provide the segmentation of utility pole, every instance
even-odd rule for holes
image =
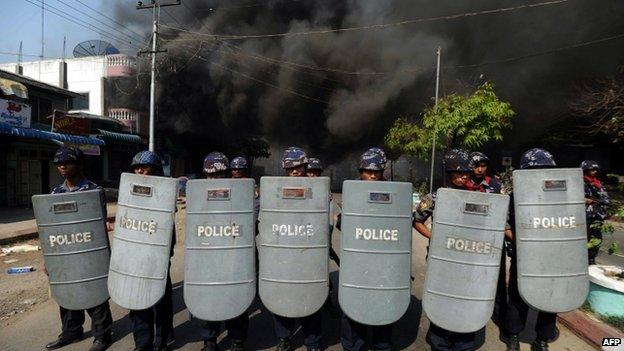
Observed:
[[[44,19],[45,7],[44,9],[45,4],[45,0],[41,0],[41,52],[39,64],[39,73],[38,80],[42,80],[41,79],[42,62],[44,58]]]
[[[430,183],[429,192],[432,193],[433,191],[433,180],[435,160],[435,151],[436,145],[437,129],[434,123],[434,129],[432,145],[431,163],[430,176]],[[437,106],[439,97],[440,68],[441,54],[441,49],[439,46],[436,51],[437,57],[436,83],[435,88],[435,106]]]
[[[181,0],[171,3],[159,3],[156,1],[152,0],[150,4],[146,5],[139,1],[136,7],[137,10],[142,9],[152,9],[153,13],[152,45],[152,51],[139,51],[137,55],[146,54],[151,54],[151,72],[150,95],[150,105],[149,128],[149,151],[155,151],[155,82],[156,60],[156,54],[166,52],[166,50],[158,50],[157,47],[158,23],[160,15],[160,8],[163,7],[179,5],[181,4]]]

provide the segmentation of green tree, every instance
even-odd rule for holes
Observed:
[[[260,158],[266,158],[271,155],[270,150],[270,146],[268,142],[262,138],[256,137],[249,137],[245,138],[240,138],[236,143],[233,149],[234,153],[248,157],[249,167],[251,170],[255,159]]]
[[[487,82],[478,87],[476,91],[467,96],[452,94],[439,100],[438,104],[427,108],[420,121],[413,123],[404,118],[398,118],[385,136],[385,143],[390,150],[403,154],[414,155],[422,159],[428,159],[431,150],[432,140],[435,132],[436,142],[442,149],[457,147],[468,149],[476,149],[492,140],[502,140],[502,133],[504,129],[511,128],[511,119],[515,114],[508,102],[501,101],[495,93],[493,85]]]

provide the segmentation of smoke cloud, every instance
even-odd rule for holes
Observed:
[[[442,47],[442,94],[467,92],[486,80],[493,81],[501,98],[509,100],[518,113],[513,132],[504,140],[506,145],[521,145],[565,113],[575,84],[581,80],[611,74],[623,60],[622,39],[566,50],[559,49],[573,44],[624,33],[624,3],[616,0],[598,2],[575,0],[544,6],[478,16],[472,16],[353,31],[235,40],[224,40],[208,36],[213,34],[242,35],[291,33],[364,26],[522,5],[517,1],[464,1],[444,0],[435,2],[420,0],[325,0],[215,1],[185,0],[185,6],[163,8],[179,22],[162,13],[163,20],[169,27],[183,27],[192,33],[161,27],[162,45],[169,53],[159,56],[158,95],[159,124],[171,137],[188,146],[201,146],[202,153],[211,147],[225,149],[241,138],[261,135],[275,145],[297,144],[309,147],[313,153],[337,161],[350,152],[381,143],[384,133],[395,118],[401,116],[417,118],[434,96],[436,47]],[[136,15],[118,7],[118,19],[137,24]]]

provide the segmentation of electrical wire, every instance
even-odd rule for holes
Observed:
[[[128,41],[115,36],[115,35],[102,30],[92,25],[89,26],[89,23],[85,24],[78,19],[78,21],[72,19],[73,16],[69,15],[70,17],[65,16],[62,10],[57,10],[58,12],[51,10],[50,8],[56,9],[54,6],[46,5],[44,9],[46,11],[56,15],[68,21],[78,25],[103,36],[117,41],[125,45],[137,48],[139,47]],[[30,0],[23,0],[38,8],[41,8],[42,1],[38,4]]]
[[[450,15],[422,18],[413,19],[395,22],[343,28],[320,30],[266,34],[234,35],[224,34],[211,34],[191,31],[183,28],[178,28],[170,26],[165,26],[170,29],[206,37],[214,38],[218,38],[222,40],[236,40],[249,39],[286,37],[312,35],[358,31],[372,29],[382,29],[411,24],[444,20],[450,20],[460,18],[503,13],[517,10],[541,7],[546,6],[563,4],[571,0],[553,0],[544,2],[520,5],[511,7],[499,8],[489,10],[461,13]]]
[[[131,32],[140,37],[144,40],[148,40],[148,36],[140,34],[114,19],[99,11],[98,10],[91,7],[80,0],[73,0],[79,3],[93,11],[99,14],[113,22],[123,28]]]

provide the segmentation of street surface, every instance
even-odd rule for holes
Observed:
[[[0,262],[1,271],[0,289],[0,351],[43,350],[45,344],[55,339],[60,331],[60,323],[57,304],[47,295],[48,284],[42,269],[42,260],[41,251],[4,256]],[[424,281],[425,267],[426,240],[414,231],[412,269],[412,273],[415,279],[412,283],[412,302],[405,316],[394,326],[394,342],[397,350],[429,350],[425,337],[429,322],[421,310],[420,301]],[[176,350],[200,350],[202,346],[200,331],[200,320],[189,320],[189,315],[184,306],[182,287],[184,260],[184,222],[185,212],[182,208],[177,215],[177,242],[171,268],[171,274],[174,285],[174,317],[176,341],[171,347]],[[247,343],[248,350],[272,350],[277,342],[273,332],[271,317],[257,300],[252,309],[250,324],[250,333]],[[134,346],[131,329],[127,311],[110,302],[114,318],[113,333],[114,343],[110,350],[132,350]],[[585,351],[593,349],[589,345],[559,324],[560,338],[550,346],[552,351]],[[328,350],[341,350],[339,335],[340,327],[340,318],[323,311],[323,337]],[[498,329],[491,321],[487,326],[485,343],[481,350],[504,350],[504,345],[499,339]],[[90,320],[87,316],[85,326],[85,340],[66,347],[61,350],[87,350],[92,341],[90,334]],[[22,275],[7,275],[6,270],[7,266],[25,266],[32,265],[37,267],[37,271]],[[331,278],[337,287],[338,275],[337,268],[332,260],[331,265]],[[340,240],[340,231],[334,231],[333,242],[335,249],[339,254]],[[229,349],[229,341],[224,339],[224,333],[219,337],[221,350]],[[301,337],[298,333],[294,341],[299,350],[304,350]],[[617,235],[622,240],[624,232],[620,226]],[[523,341],[530,341],[531,334],[522,335]],[[9,259],[18,259],[19,261],[9,264],[3,262]],[[530,350],[528,343],[522,343],[522,350]],[[333,301],[337,306],[337,291],[334,291]],[[606,259],[606,254],[602,253],[599,260]],[[340,195],[336,194],[334,198],[339,201]],[[609,260],[618,258],[608,256]],[[528,319],[535,318],[531,314]]]

